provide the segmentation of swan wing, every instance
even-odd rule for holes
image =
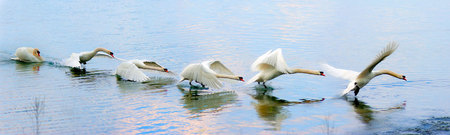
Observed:
[[[113,60],[113,57],[109,55],[101,53],[98,53],[93,57],[97,58],[101,57],[102,58],[112,58]]]
[[[190,65],[189,65],[184,69],[180,75],[184,78],[188,80],[196,81],[198,82],[206,85],[213,88],[218,89],[222,87],[222,85],[219,81],[217,77],[215,76],[215,72],[206,67],[202,64],[192,64]]]
[[[143,82],[148,80],[150,78],[144,74],[135,64],[129,61],[128,62],[124,62],[119,65],[116,70],[116,73],[114,74],[118,75],[124,79],[139,82]]]
[[[234,75],[234,73],[232,72],[225,66],[219,61],[206,61],[202,63],[203,65],[208,67],[212,70],[218,74]]]
[[[154,67],[163,68],[165,68],[155,62],[151,61],[143,61],[143,63],[144,65]]]
[[[326,73],[336,77],[352,81],[355,80],[359,73],[355,71],[350,70],[338,69],[327,64],[322,64],[322,67],[325,69]]]
[[[78,53],[72,53],[70,57],[71,58],[66,59],[64,63],[64,65],[75,68],[81,68],[80,59],[80,54]]]
[[[355,88],[355,83],[354,85],[355,81],[351,81],[348,85],[347,88],[340,93],[340,96],[343,96],[348,93]]]
[[[387,57],[393,53],[398,47],[398,44],[395,42],[390,42],[384,49],[384,50],[380,52],[377,56],[372,62],[372,63],[365,68],[358,77],[364,77],[370,74],[376,65],[380,63],[382,61]]]
[[[258,58],[252,65],[252,70],[255,71],[259,71],[266,70],[267,66],[261,64],[267,64],[272,66],[279,71],[283,73],[289,73],[289,67],[288,67],[282,54],[282,50],[279,48],[273,51],[271,50],[266,53]]]

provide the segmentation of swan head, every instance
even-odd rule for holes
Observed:
[[[402,75],[402,79],[406,81],[407,81],[406,76],[404,75]]]
[[[40,58],[40,53],[39,49],[35,48],[34,50],[33,48],[33,54],[39,56]]]
[[[238,75],[238,79],[243,82],[245,82],[243,79],[243,77],[239,76]]]
[[[110,51],[109,50],[109,55],[111,55],[114,59],[114,53]]]
[[[169,72],[167,68],[163,68],[164,73],[165,72]]]
[[[324,76],[325,76],[324,72],[323,71],[319,71],[319,75]]]

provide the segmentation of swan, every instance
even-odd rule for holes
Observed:
[[[279,48],[275,50],[274,51],[270,50],[261,56],[251,65],[252,71],[261,71],[247,82],[247,84],[249,84],[253,82],[258,82],[259,85],[261,81],[263,85],[266,89],[265,81],[266,82],[275,78],[281,75],[286,74],[304,73],[308,74],[325,76],[323,72],[323,71],[304,69],[296,68],[292,68],[288,67],[283,57],[282,53],[282,49]]]
[[[235,75],[226,67],[219,61],[203,61],[205,62],[195,64],[191,64],[184,68],[184,69],[181,73],[181,80],[178,82],[181,82],[185,80],[189,80],[189,84],[192,86],[191,82],[194,81],[201,84],[203,88],[206,85],[213,88],[218,89],[222,87],[222,84],[220,83],[218,78],[223,78],[236,80],[243,81],[243,77]]]
[[[67,66],[69,66],[75,68],[81,68],[81,66],[86,64],[86,62],[90,60],[95,56],[104,56],[104,54],[96,54],[101,51],[109,55],[113,58],[114,58],[114,53],[109,50],[99,47],[101,48],[97,48],[90,52],[72,53],[70,57],[71,58],[66,59],[65,64]]]
[[[354,90],[355,97],[359,92],[359,90],[369,83],[369,81],[375,77],[380,75],[385,74],[407,81],[406,76],[394,72],[386,69],[376,71],[372,71],[375,67],[378,64],[391,54],[398,48],[398,44],[395,42],[390,42],[377,56],[363,71],[359,73],[355,71],[340,69],[335,68],[327,64],[322,64],[322,65],[326,70],[329,73],[333,76],[348,80],[350,81],[350,82],[347,87],[343,92],[342,90],[341,96],[343,96],[349,92]]]
[[[35,48],[27,47],[21,47],[17,49],[16,50],[15,54],[16,58],[11,58],[12,60],[16,60],[26,62],[42,62],[45,60],[40,56],[40,52],[39,49]]]
[[[144,69],[153,70],[164,72],[170,72],[167,70],[168,69],[161,66],[155,62],[151,61],[143,60],[125,60],[117,58],[115,58],[125,62],[123,62],[119,65],[116,70],[115,74],[118,75],[124,79],[139,82],[143,82],[148,80],[150,78],[144,74],[142,70]]]

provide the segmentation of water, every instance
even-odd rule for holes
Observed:
[[[450,81],[449,76],[450,27],[449,2],[409,1],[351,1],[177,1],[99,1],[95,2],[49,1],[0,1],[0,117],[0,134],[206,134],[367,134],[428,133],[448,134],[449,96]],[[320,70],[320,63],[327,63],[336,67],[361,71],[389,41],[396,41],[401,45],[396,52],[378,65],[376,69],[389,69],[407,76],[407,82],[387,76],[377,77],[361,90],[358,98],[338,99],[332,98],[347,86],[348,82],[330,76],[324,77],[300,74],[280,76],[268,83],[273,90],[265,91],[261,86],[224,82],[225,87],[219,90],[186,91],[189,85],[185,82],[177,84],[178,77],[149,73],[153,81],[145,83],[129,82],[118,79],[113,73],[119,62],[115,60],[100,58],[88,61],[86,74],[80,74],[58,64],[72,53],[92,50],[97,47],[104,47],[113,51],[115,56],[126,59],[146,59],[155,61],[176,73],[180,73],[186,65],[207,60],[220,60],[233,71],[248,80],[257,73],[250,71],[249,67],[256,58],[271,49],[282,48],[286,60],[289,66]],[[47,62],[30,64],[12,61],[15,49],[23,46],[37,47]],[[431,127],[428,121],[438,125]]]

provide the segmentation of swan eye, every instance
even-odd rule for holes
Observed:
[[[168,69],[166,68],[162,69],[165,71],[163,72],[168,72]]]
[[[37,51],[37,54],[40,54],[40,51]]]
[[[240,80],[244,78],[243,77],[239,77]]]
[[[115,53],[111,52],[108,54],[112,55]]]
[[[357,82],[353,83],[356,85],[357,85]]]

